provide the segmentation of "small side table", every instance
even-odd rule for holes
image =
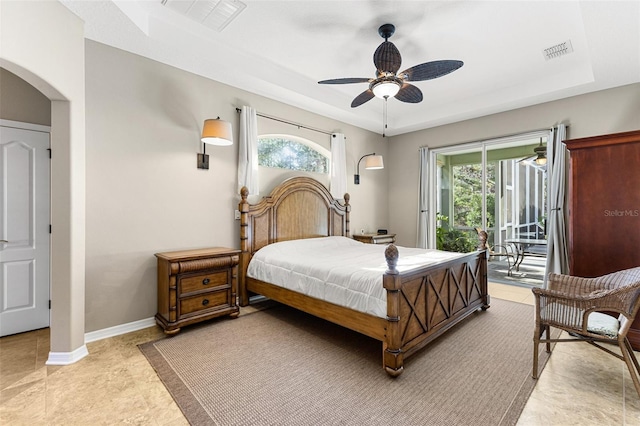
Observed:
[[[154,254],[157,258],[158,311],[155,317],[157,324],[169,335],[178,333],[181,327],[224,315],[229,315],[234,318],[239,315],[239,308],[236,301],[237,283],[237,268],[240,250],[221,247],[160,253]]]
[[[386,244],[395,243],[395,234],[354,234],[353,237],[356,240],[364,243],[375,244]]]

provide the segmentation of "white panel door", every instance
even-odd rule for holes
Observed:
[[[50,246],[49,226],[50,222],[50,184],[49,133],[0,126],[0,309],[0,336],[13,334],[49,326],[50,318],[49,308]]]

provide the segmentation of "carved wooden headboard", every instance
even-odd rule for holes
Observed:
[[[249,204],[247,198],[249,194],[246,187],[242,188],[239,209],[241,215],[240,224],[240,243],[241,253],[239,269],[240,279],[244,279],[249,261],[255,252],[266,245],[280,241],[328,236],[349,236],[349,215],[350,209],[349,194],[344,194],[344,203],[334,199],[324,185],[310,177],[295,177],[286,180],[274,189],[271,193],[256,204]]]

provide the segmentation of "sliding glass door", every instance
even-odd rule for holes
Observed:
[[[542,161],[536,162],[538,156],[533,149],[546,145],[549,131],[542,131],[522,135],[432,150],[431,155],[431,174],[430,220],[433,237],[427,246],[450,251],[467,252],[477,249],[477,227],[486,230],[489,236],[488,243],[492,246],[516,238],[544,238],[547,205],[546,196],[546,168]]]

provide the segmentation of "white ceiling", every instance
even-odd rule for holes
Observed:
[[[443,59],[462,60],[465,66],[441,78],[414,83],[425,95],[420,104],[406,104],[392,98],[388,102],[388,135],[394,135],[623,85],[640,82],[640,0],[616,1],[326,1],[319,0],[287,1],[244,0],[246,7],[223,31],[217,31],[176,12],[157,0],[133,1],[61,1],[83,19],[87,38],[156,60],[218,81],[382,134],[383,100],[376,98],[357,108],[350,108],[351,100],[368,87],[366,83],[343,85],[318,85],[319,80],[346,77],[374,77],[373,52],[383,40],[376,31],[381,24],[392,23],[397,27],[391,39],[402,55],[402,70],[420,63]],[[572,43],[574,52],[551,60],[545,60],[544,49],[568,40]],[[215,4],[218,0],[197,0]]]

